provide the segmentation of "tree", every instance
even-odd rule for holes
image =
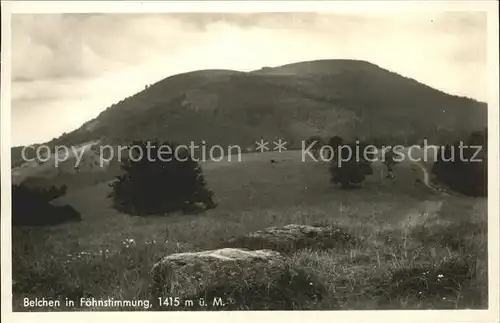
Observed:
[[[434,164],[432,170],[436,180],[446,185],[451,189],[466,195],[473,196],[487,196],[487,130],[484,132],[472,132],[464,143],[464,147],[460,148],[460,142],[456,142],[440,148],[437,155],[437,159]]]
[[[344,141],[342,137],[338,136],[334,136],[329,139],[328,144],[332,149],[334,155],[333,159],[335,159],[339,150],[339,147],[342,146]],[[329,155],[328,157],[330,157]]]
[[[473,145],[478,145],[483,146],[484,149],[486,149],[487,135],[487,128],[483,131],[475,131],[470,134],[467,141],[467,144],[472,146]]]
[[[148,155],[148,141],[135,141],[128,147],[137,146],[143,151],[142,158],[135,157],[124,160],[121,165],[122,174],[118,176],[114,182],[110,184],[112,190],[109,196],[113,201],[115,208],[129,214],[142,216],[149,215],[158,215],[177,211],[190,212],[217,207],[212,198],[214,193],[206,188],[206,183],[200,165],[189,155],[188,151],[171,142],[150,142]]]
[[[330,166],[331,181],[336,184],[340,183],[342,188],[352,188],[362,183],[365,179],[367,175],[372,175],[373,171],[371,167],[371,162],[364,157],[366,157],[362,149],[364,146],[360,149],[360,154],[356,153],[356,144],[349,144],[347,145],[342,145],[342,149],[337,149],[337,156]]]

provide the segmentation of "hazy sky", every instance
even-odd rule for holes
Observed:
[[[245,71],[307,60],[345,58],[366,60],[449,93],[471,97],[483,101],[487,100],[486,15],[481,13],[467,13],[356,15],[286,13],[282,14],[161,14],[155,15],[105,14],[74,14],[12,15],[12,143],[15,145],[46,141],[77,128],[112,104],[143,89],[147,85],[174,74],[200,69],[231,69]]]

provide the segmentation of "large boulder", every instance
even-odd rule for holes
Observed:
[[[324,291],[320,283],[314,280],[314,276],[293,268],[282,255],[275,251],[267,250],[246,250],[230,248],[221,249],[198,252],[173,254],[165,257],[153,266],[152,271],[153,282],[152,287],[152,294],[154,298],[155,310],[191,310],[278,309],[292,309],[297,307],[297,303],[302,304],[308,304],[319,301]],[[205,303],[199,303],[201,298]]]
[[[260,231],[253,232],[241,237],[234,238],[225,243],[223,247],[243,248],[253,250],[266,249],[275,250],[284,253],[292,253],[301,249],[313,249],[320,250],[350,247],[357,243],[356,239],[349,233],[338,227],[329,225],[323,226],[314,226],[306,225],[290,224],[283,227],[270,227]]]

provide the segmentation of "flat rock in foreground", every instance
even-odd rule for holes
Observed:
[[[316,302],[321,298],[322,290],[312,275],[295,271],[287,262],[286,258],[277,252],[269,250],[246,250],[230,248],[221,249],[198,252],[173,254],[165,257],[153,266],[152,270],[153,284],[153,293],[156,304],[161,297],[162,303],[156,310],[190,310],[273,309],[291,309],[296,307],[296,303]]]
[[[241,237],[234,238],[225,243],[224,247],[242,248],[252,250],[266,249],[278,251],[284,253],[294,252],[301,249],[314,249],[318,250],[350,247],[356,243],[355,238],[350,234],[337,227],[329,225],[325,226],[314,226],[306,225],[290,224],[283,227],[270,227],[260,231],[253,232]]]

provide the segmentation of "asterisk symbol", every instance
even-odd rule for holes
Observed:
[[[256,150],[260,152],[268,151],[269,150],[268,146],[267,148],[268,142],[261,139],[260,141],[256,141],[256,146],[257,144]]]
[[[274,150],[279,150],[277,151],[282,152],[282,150],[286,150],[288,149],[284,146],[288,143],[287,142],[281,139],[279,139],[278,142],[273,141],[273,143],[275,146]]]

